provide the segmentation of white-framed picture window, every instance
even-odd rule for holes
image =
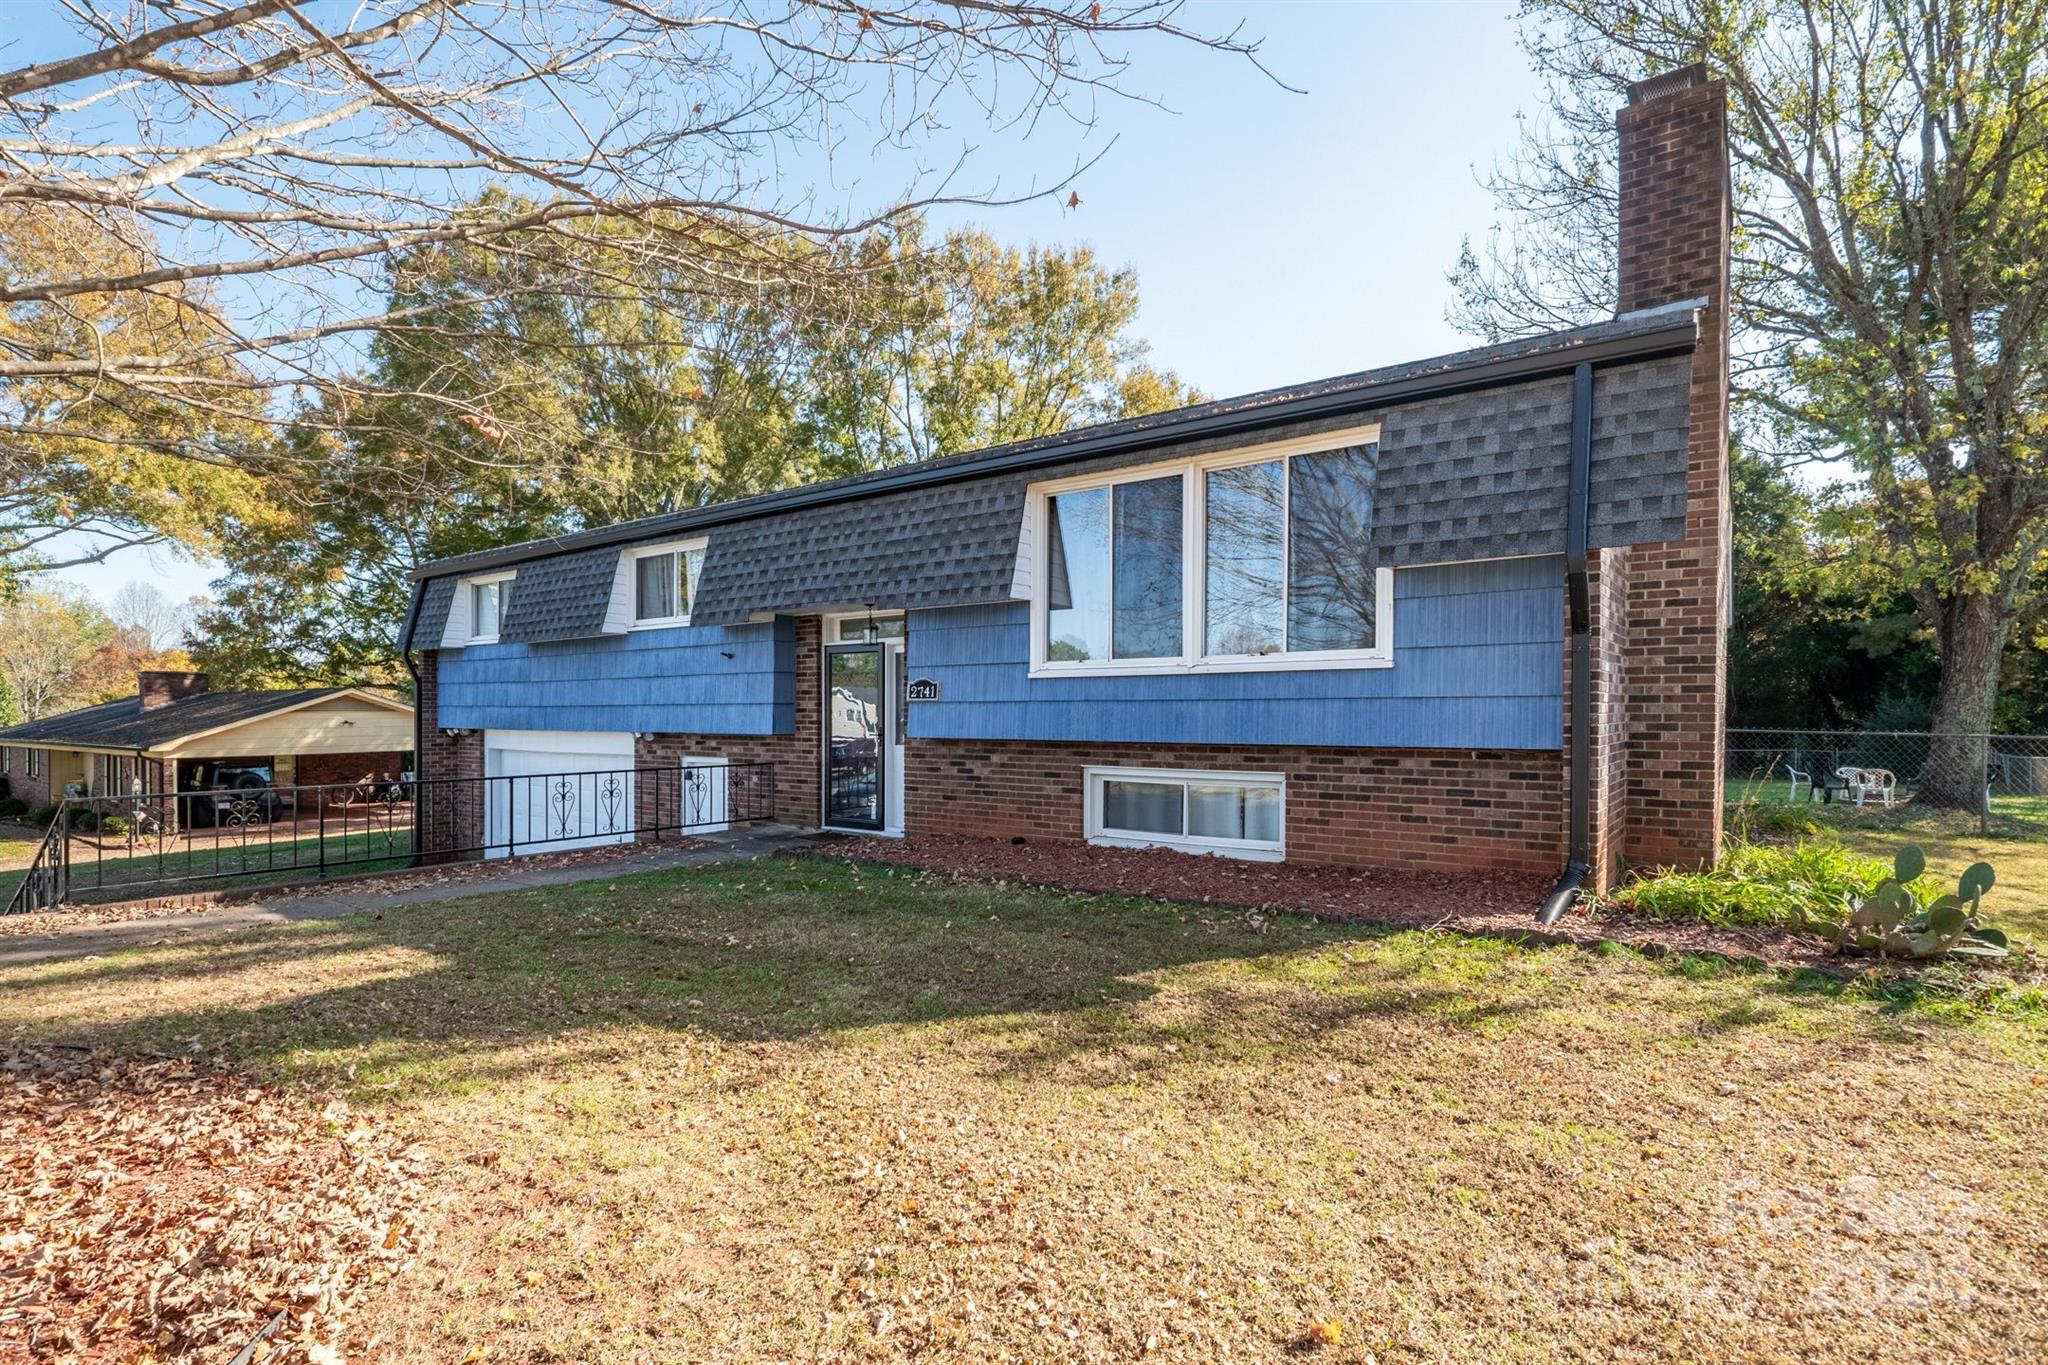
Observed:
[[[1193,771],[1102,766],[1085,768],[1085,834],[1091,843],[1129,847],[1160,847],[1262,860],[1278,860],[1285,855],[1285,777],[1279,774]]]
[[[641,548],[632,552],[633,625],[637,627],[688,625],[706,550],[703,541]]]
[[[1388,666],[1392,665],[1392,570],[1373,563],[1371,533],[1379,454],[1377,426],[1370,426],[1247,449],[1033,486],[1030,534],[1040,548],[1032,604],[1032,673],[1039,676]]]

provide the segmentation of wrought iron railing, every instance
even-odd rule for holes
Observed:
[[[776,780],[772,763],[651,766],[574,772],[243,788],[214,791],[71,798],[64,801],[29,876],[15,892],[9,912],[75,901],[138,897],[200,884],[293,880],[385,866],[516,856],[708,833],[730,825],[773,818]]]
[[[8,915],[53,909],[62,903],[65,893],[65,816],[60,810],[38,845],[30,865],[11,893],[4,913]]]

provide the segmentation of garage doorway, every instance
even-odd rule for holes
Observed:
[[[634,739],[630,733],[486,730],[484,752],[486,790],[483,853],[486,858],[502,858],[524,852],[554,852],[632,842],[635,823]]]

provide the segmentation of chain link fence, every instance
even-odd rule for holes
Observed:
[[[1927,732],[1731,728],[1727,731],[1726,762],[1727,800],[1745,800],[1762,806],[1789,805],[1855,808],[1861,812],[1912,811],[1915,794],[1926,779],[1938,736]],[[2048,735],[1962,735],[1960,748],[1979,775],[1972,788],[1983,796],[1971,814],[1987,832],[2048,840]]]

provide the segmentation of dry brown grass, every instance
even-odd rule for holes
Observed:
[[[358,1318],[368,1358],[401,1361],[1127,1360],[1435,1360],[2043,1358],[2048,1325],[2033,1307],[2048,1285],[2048,1025],[2016,1004],[2006,1016],[1942,1000],[1877,1001],[1813,981],[1645,959],[955,883],[814,863],[769,863],[507,895],[14,971],[0,978],[0,1026],[23,1037],[136,1044],[197,1036],[207,1053],[305,1090],[384,1108],[459,1170],[457,1200],[425,1265]]]

